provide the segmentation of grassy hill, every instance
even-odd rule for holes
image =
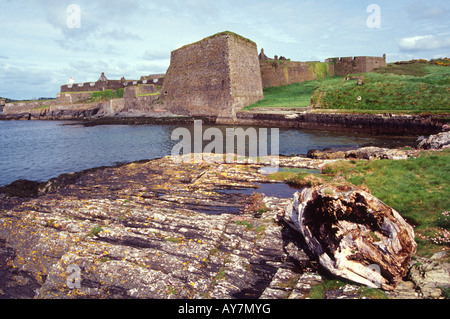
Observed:
[[[369,73],[365,73],[351,76],[352,80],[345,81],[344,77],[337,76],[285,86],[268,88],[264,90],[265,99],[244,109],[249,110],[256,107],[286,107],[305,108],[312,104],[316,108],[360,112],[369,112],[388,111],[396,113],[408,113],[412,112],[421,113],[450,113],[450,70],[447,59],[429,61],[421,60],[396,63]],[[363,85],[358,85],[358,78],[363,79]]]

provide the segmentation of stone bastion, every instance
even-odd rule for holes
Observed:
[[[264,98],[262,85],[261,74],[256,43],[234,33],[230,32],[222,32],[171,52],[171,63],[166,75],[160,98],[162,105],[173,113],[194,116],[216,116],[224,121],[233,120],[237,111]]]

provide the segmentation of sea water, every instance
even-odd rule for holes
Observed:
[[[77,172],[96,167],[105,166],[110,166],[120,163],[159,158],[171,154],[171,149],[180,141],[171,141],[172,132],[178,127],[173,125],[110,125],[86,127],[82,123],[63,121],[0,121],[0,187],[21,179],[36,181],[45,181],[66,173]],[[293,129],[280,129],[279,142],[281,155],[292,155],[305,154],[312,149],[320,149],[338,147],[358,147],[368,145],[384,145],[395,142],[392,138],[355,134]],[[400,145],[409,141],[397,140]],[[226,126],[216,126],[225,131]],[[187,125],[187,129],[193,129],[192,125]],[[210,127],[205,125],[204,130]]]

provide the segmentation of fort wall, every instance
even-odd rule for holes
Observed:
[[[166,75],[165,81],[162,89],[161,100],[166,108],[176,114],[196,116],[212,116],[233,118],[235,110],[259,101],[263,98],[260,68],[259,68],[257,48],[255,43],[236,34],[229,32],[223,32],[173,51],[171,55],[171,63]]]
[[[171,61],[170,66],[166,74],[166,79],[162,89],[162,96],[165,107],[177,114],[190,115],[207,115],[213,113],[218,114],[230,108],[230,91],[231,83],[228,68],[228,41],[223,37],[212,37],[176,50],[171,53]]]
[[[69,84],[61,86],[61,93],[69,93],[88,92],[92,92],[110,90],[114,90],[123,89],[127,87],[141,85],[149,85],[151,84],[161,86],[164,84],[164,75],[153,75],[148,76],[144,76],[139,80],[112,80],[92,82],[75,84]]]
[[[152,111],[154,106],[153,107],[153,102],[157,100],[160,96],[160,93],[157,89],[155,85],[151,84],[141,85],[124,88],[124,96],[123,101],[124,104],[122,110],[127,111],[134,110],[141,111]]]
[[[267,57],[262,49],[259,55],[259,60],[261,72],[262,82],[264,88],[286,85],[319,79],[335,75],[346,76],[349,74],[354,74],[370,72],[378,68],[386,66],[386,54],[382,57],[374,57],[364,56],[354,57],[332,58],[328,59],[324,62],[299,62],[291,61],[283,57],[271,59]]]
[[[61,93],[57,94],[57,102],[61,104],[70,104],[77,103],[83,100],[86,100],[91,98],[93,92],[79,92],[77,93]]]
[[[246,39],[239,36],[229,36],[229,63],[231,83],[231,93],[233,110],[238,111],[245,107],[254,103],[264,98],[261,77],[261,72],[259,63],[257,47],[256,44]]]
[[[386,54],[382,57],[371,57],[365,56],[353,57],[331,58],[325,61],[334,64],[334,70],[336,75],[345,76],[352,74],[356,74],[370,72],[378,68],[382,67],[386,67]]]
[[[28,113],[33,110],[37,110],[52,106],[56,104],[56,100],[53,100],[49,101],[34,101],[14,102],[8,103],[4,106],[3,113],[8,115],[17,114]]]
[[[334,75],[334,68],[333,64],[325,62],[296,62],[285,60],[259,60],[263,87],[265,88],[277,86],[286,85],[319,79]]]

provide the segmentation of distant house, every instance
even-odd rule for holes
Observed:
[[[98,81],[96,82],[108,82],[108,80],[105,75],[103,71]]]

